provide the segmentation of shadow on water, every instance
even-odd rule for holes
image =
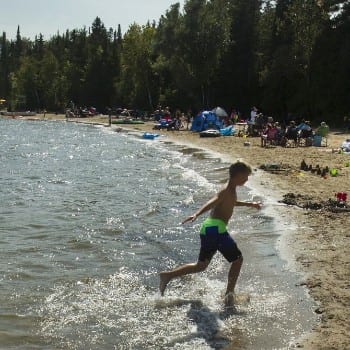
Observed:
[[[219,312],[215,312],[203,304],[202,300],[188,299],[177,299],[172,301],[168,301],[157,305],[158,308],[167,308],[189,305],[190,307],[187,313],[188,320],[195,326],[195,330],[189,334],[183,337],[174,339],[166,345],[171,348],[181,343],[185,343],[203,340],[212,349],[232,350],[239,349],[243,349],[243,336],[241,330],[237,329],[228,329],[229,336],[225,334],[223,327],[223,322],[232,317],[240,317],[241,313],[235,308],[231,308],[225,309]]]

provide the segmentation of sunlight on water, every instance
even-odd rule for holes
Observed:
[[[97,280],[79,281],[75,285],[57,286],[54,291],[46,300],[41,309],[41,314],[43,319],[41,331],[60,341],[62,346],[71,346],[82,349],[94,344],[116,345],[120,348],[155,349],[170,349],[174,348],[193,349],[199,346],[200,349],[210,349],[215,342],[228,343],[222,336],[216,341],[214,336],[219,332],[222,325],[219,307],[214,301],[218,295],[211,296],[211,308],[204,304],[201,298],[205,297],[204,290],[217,294],[215,286],[204,285],[203,280],[198,280],[196,287],[181,294],[180,298],[175,291],[181,287],[177,282],[167,297],[161,298],[155,293],[147,289],[135,275],[126,269],[120,271],[104,280]]]
[[[192,349],[284,349],[312,325],[311,303],[304,290],[295,286],[299,277],[289,272],[276,249],[276,239],[289,231],[287,226],[277,226],[273,210],[257,212],[246,208],[237,208],[229,228],[243,253],[245,261],[238,285],[238,293],[250,302],[238,303],[235,310],[224,310],[223,301],[229,264],[217,254],[206,272],[171,281],[163,298],[158,294],[158,272],[184,263],[197,261],[199,246],[198,234],[202,220],[181,226],[181,221],[209,199],[227,180],[229,166],[213,155],[200,150],[164,142],[147,142],[136,135],[116,133],[107,128],[61,123],[25,123],[15,120],[0,120],[1,163],[0,220],[0,279],[2,286],[0,293],[0,347],[15,349]],[[239,199],[260,200],[259,194],[245,187],[238,190]]]

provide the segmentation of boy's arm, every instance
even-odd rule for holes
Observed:
[[[197,217],[216,206],[221,200],[222,196],[219,193],[212,198],[205,204],[200,208],[192,215],[186,218],[182,223],[183,224],[189,221],[193,222],[194,221],[195,221]]]
[[[262,205],[262,203],[260,202],[244,202],[236,201],[235,206],[243,206],[250,207],[258,209],[261,209]]]

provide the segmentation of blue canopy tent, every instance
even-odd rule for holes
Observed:
[[[191,128],[190,130],[195,132],[199,132],[204,130],[203,125],[204,127],[204,122],[205,118],[201,112],[200,114],[196,115],[193,120],[192,123]]]
[[[223,127],[222,122],[214,112],[210,111],[203,111],[195,117],[194,118],[193,123],[192,121],[191,131],[199,132],[210,129],[218,129],[218,130]]]

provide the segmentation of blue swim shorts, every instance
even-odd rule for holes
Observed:
[[[235,242],[228,232],[227,233],[226,224],[222,220],[208,217],[202,224],[200,232],[201,246],[198,261],[210,261],[218,250],[225,258],[228,262],[232,262],[242,257],[242,253],[238,248]]]

